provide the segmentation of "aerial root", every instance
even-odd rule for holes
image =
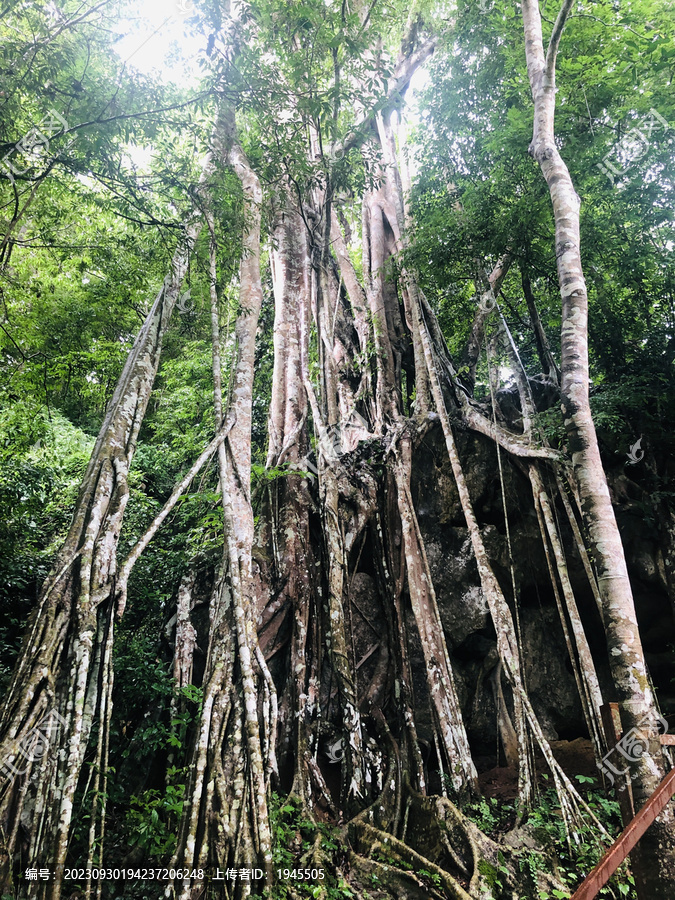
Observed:
[[[438,796],[425,797],[406,784],[407,804],[409,808],[402,840],[367,821],[362,813],[346,826],[351,849],[349,857],[352,873],[370,889],[382,889],[383,896],[412,900],[427,898],[446,900],[487,900],[496,896],[516,899],[539,889],[563,890],[565,886],[552,874],[539,869],[535,876],[537,883],[532,885],[532,866],[527,864],[529,851],[498,843],[485,835],[451,800]]]
[[[451,874],[404,843],[391,835],[363,822],[357,822],[351,830],[352,843],[359,849],[350,852],[350,864],[361,878],[367,878],[368,882],[390,891],[392,897],[446,900],[471,900],[471,896]]]

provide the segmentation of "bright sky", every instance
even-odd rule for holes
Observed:
[[[208,35],[195,33],[197,18],[193,0],[137,0],[137,4],[128,16],[120,22],[119,32],[125,35],[116,45],[117,53],[128,65],[144,74],[158,77],[163,81],[179,82],[184,85],[196,84],[199,76],[198,58],[204,56]],[[404,135],[418,122],[416,95],[428,82],[428,74],[423,67],[415,73],[407,96],[408,104],[405,117]],[[150,160],[151,148],[132,147],[129,152],[137,166],[143,166]],[[410,160],[411,171],[415,170],[415,162]]]
[[[206,36],[193,34],[190,21],[195,15],[193,0],[139,0],[135,8],[137,16],[123,20],[118,30],[126,36],[117,43],[117,52],[128,65],[145,74],[157,74],[165,81],[179,81],[184,83],[196,80],[196,57],[205,50]]]
[[[129,17],[120,23],[119,33],[126,33],[124,38],[117,43],[117,52],[129,65],[146,74],[158,73],[164,81],[177,81],[196,80],[195,58],[204,52],[207,40],[207,35],[194,34],[192,26],[197,16],[193,0],[137,0],[136,17]],[[428,75],[423,67],[413,77],[410,94],[426,85]]]

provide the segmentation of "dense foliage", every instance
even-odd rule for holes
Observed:
[[[299,193],[326,181],[326,157],[306,158],[308,128],[336,145],[348,135],[359,110],[378,107],[405,21],[406,4],[373,4],[370,26],[380,33],[379,58],[373,57],[358,15],[349,4],[253,2],[236,66],[210,49],[209,37],[223,25],[217,3],[207,3],[184,23],[204,37],[199,86],[184,87],[143,76],[115,53],[115,30],[125,9],[103,5],[82,14],[72,0],[24,5],[8,1],[1,20],[0,153],[15,165],[0,169],[0,690],[8,683],[31,607],[67,530],[80,482],[112,391],[197,197],[196,184],[218,95],[227,95],[240,110],[243,144],[264,185],[267,220],[272,220],[275,187],[290,174]],[[582,203],[582,246],[589,290],[592,403],[607,468],[620,469],[631,446],[640,438],[648,464],[632,473],[644,522],[658,534],[660,509],[675,509],[675,187],[673,183],[675,31],[672,3],[579,3],[564,35],[558,74],[557,135]],[[421,87],[400,103],[413,179],[411,201],[413,242],[407,256],[440,320],[451,354],[459,354],[471,330],[476,278],[507,252],[513,259],[500,302],[529,375],[542,371],[528,317],[524,283],[531,289],[554,355],[559,353],[560,312],[552,218],[547,187],[527,150],[533,127],[519,9],[503,0],[472,5],[461,0],[452,16],[432,4],[417,4],[409,16],[426,14],[442,35]],[[179,579],[195,561],[215,567],[221,550],[222,517],[215,460],[196,479],[133,572],[129,605],[116,639],[115,714],[111,738],[110,843],[151,858],[170,855],[185,788],[184,748],[202,698],[196,688],[172,694],[171,655],[165,633]],[[124,551],[134,544],[214,433],[207,235],[201,236],[168,338],[132,470],[132,492],[120,543]],[[230,172],[220,172],[214,215],[218,247],[220,320],[227,382],[235,317],[242,214],[240,183]],[[272,370],[273,297],[269,272],[263,273],[266,293],[258,334],[253,426],[254,502],[286,469],[264,470]],[[356,198],[375,176],[365,137],[330,162],[343,219],[358,238],[361,226]],[[319,839],[340,866],[342,840],[328,827],[305,821],[293,804],[274,798],[275,865],[290,861],[289,841],[299,840],[299,853]],[[54,109],[66,124],[30,154],[15,146]],[[560,412],[553,402],[538,427],[558,447],[565,443]],[[503,375],[497,389],[509,390],[510,370],[500,335],[486,339]],[[535,824],[555,843],[554,814],[543,799]],[[486,804],[472,810],[483,828],[499,825]],[[350,896],[332,873],[324,897]],[[490,373],[479,368],[479,397],[490,399]],[[85,843],[87,816],[77,821],[74,841]],[[622,881],[613,896],[626,896],[628,881]],[[311,365],[318,365],[319,349],[313,341]]]

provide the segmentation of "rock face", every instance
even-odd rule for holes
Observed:
[[[502,453],[502,463],[512,551],[510,558],[506,533],[499,473],[494,444],[479,435],[460,431],[457,437],[468,485],[490,560],[520,628],[527,687],[546,736],[553,741],[588,737],[543,549],[528,476]],[[414,457],[412,489],[469,737],[479,767],[488,768],[505,762],[497,733],[496,686],[496,640],[487,604],[484,597],[440,428],[431,429]],[[622,533],[646,655],[664,713],[675,713],[675,699],[672,682],[675,677],[673,605],[669,597],[664,555],[658,531],[646,529],[633,504],[616,503],[621,492],[613,491]],[[559,530],[563,538],[571,581],[592,651],[605,701],[615,700],[600,618],[561,503],[556,506]],[[412,660],[417,708],[428,702],[423,656],[415,637],[414,619],[409,615],[408,627],[413,643]],[[502,677],[507,707],[513,700]],[[555,483],[548,485],[551,499],[556,498]],[[511,584],[511,566],[516,589],[515,606]],[[420,739],[432,741],[431,731]]]

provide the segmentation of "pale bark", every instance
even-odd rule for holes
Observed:
[[[396,394],[397,384],[395,373],[395,365],[386,307],[385,268],[385,227],[383,189],[370,191],[364,196],[362,228],[363,238],[363,264],[365,287],[372,323],[377,374],[376,389],[376,402],[378,425],[378,430],[382,430],[385,422],[396,418],[399,411],[399,402]]]
[[[41,820],[34,825],[44,843],[35,849],[57,865],[55,881],[29,888],[53,898],[59,897],[73,809],[73,802],[95,709],[100,705],[97,688],[101,658],[97,635],[102,635],[100,620],[108,617],[109,604],[100,604],[100,599],[109,595],[117,573],[117,543],[129,494],[128,472],[160,359],[162,341],[186,271],[188,255],[201,227],[196,216],[187,226],[185,239],[174,256],[171,276],[158,295],[128,357],[105,416],[80,491],[68,537],[43,588],[4,707],[0,724],[0,757],[11,759],[21,741],[50,709],[56,709],[67,721],[61,740],[69,751],[59,755],[59,770],[55,773],[43,766],[36,788],[38,793],[50,790],[54,801],[47,806],[38,803]],[[20,815],[26,794],[17,795],[11,782],[0,788],[0,818]]]
[[[410,477],[412,462],[410,439],[405,433],[399,439],[399,450],[394,468],[406,561],[408,584],[412,608],[420,635],[427,671],[429,691],[450,772],[450,777],[456,796],[477,793],[477,773],[473,762],[463,721],[439,611],[422,539],[410,492]]]
[[[581,258],[579,217],[580,201],[556,143],[554,130],[556,57],[563,28],[572,6],[572,0],[564,0],[545,54],[543,42],[541,18],[537,0],[524,0],[523,7],[527,67],[534,105],[534,127],[530,153],[538,163],[549,188],[555,222],[556,255],[562,303],[562,325],[561,384],[562,406],[583,515],[593,550],[604,614],[604,622],[613,679],[621,709],[624,732],[636,727],[645,740],[645,753],[632,764],[633,794],[640,807],[656,789],[668,766],[658,740],[657,713],[648,677],[622,544],[604,473],[589,402],[588,323],[588,299]],[[665,900],[675,893],[675,818],[669,806],[642,839],[634,860],[641,884],[650,900]]]
[[[560,380],[560,372],[553,356],[547,336],[543,327],[529,277],[521,267],[521,281],[530,319],[533,329],[537,350],[543,373],[557,384]]]
[[[219,141],[229,146],[228,161],[241,181],[244,198],[243,255],[239,270],[240,310],[235,328],[236,354],[227,416],[233,420],[226,445],[221,442],[218,449],[219,477],[224,516],[224,536],[222,572],[211,596],[211,627],[204,683],[204,700],[193,755],[193,773],[183,814],[175,862],[189,868],[203,868],[207,860],[214,864],[234,859],[237,848],[258,858],[271,872],[271,838],[267,805],[266,764],[262,745],[270,749],[274,743],[261,737],[258,710],[258,695],[254,659],[259,656],[256,629],[257,607],[252,570],[253,516],[250,499],[252,394],[256,330],[263,297],[260,270],[260,233],[262,192],[260,183],[237,140],[233,115],[228,112],[223,118]],[[215,245],[211,246],[211,296],[215,427],[221,426],[224,407],[220,371],[220,348],[217,298],[215,290]],[[231,682],[235,661],[239,669],[244,704],[239,704]],[[183,884],[179,894],[186,899],[195,888],[188,879]],[[219,796],[220,814],[214,819],[211,811],[214,793]],[[226,779],[225,767],[228,762],[234,767],[234,780]],[[229,730],[233,729],[230,746],[225,743]],[[243,804],[248,789],[251,800]],[[234,756],[232,744],[238,748]]]
[[[334,469],[336,458],[331,442],[327,439],[326,430],[315,394],[306,371],[305,385],[321,443],[319,483],[327,557],[327,622],[325,638],[336,680],[341,708],[341,719],[347,742],[342,770],[342,800],[346,805],[354,798],[364,797],[365,781],[364,736],[354,676],[354,661],[348,645],[344,607],[344,599],[346,594],[345,573],[347,569],[347,550],[340,506],[340,493],[337,473]],[[351,541],[355,537],[352,530]]]
[[[285,461],[298,462],[289,455],[292,447],[303,451],[301,433],[307,414],[307,400],[304,389],[301,367],[301,347],[300,314],[303,303],[306,310],[309,305],[310,275],[309,266],[309,246],[306,226],[288,191],[282,191],[278,199],[280,205],[274,231],[274,245],[270,255],[275,304],[273,385],[269,418],[269,444],[267,465],[277,465]]]
[[[174,488],[169,498],[160,512],[153,520],[140,539],[136,542],[120,567],[116,584],[117,614],[120,618],[124,611],[126,603],[128,579],[134,566],[145,549],[185,492],[195,477],[203,467],[220,448],[223,443],[227,438],[234,423],[234,418],[230,417],[222,426],[215,437],[200,455],[188,472]],[[106,587],[103,592],[104,596],[99,596],[96,600],[102,600],[109,591]]]
[[[178,590],[176,610],[173,674],[174,685],[178,691],[192,684],[192,675],[194,654],[197,633],[192,623],[190,615],[193,605],[193,593],[195,582],[195,576],[194,572],[188,572],[181,580]]]
[[[358,336],[360,352],[365,358],[369,337],[369,331],[367,319],[367,299],[364,291],[358,279],[341,230],[337,215],[333,209],[331,221],[331,247],[337,259],[342,279],[349,297],[355,327]]]
[[[385,189],[389,202],[388,219],[395,238],[397,252],[400,256],[409,246],[403,189],[403,184],[397,160],[395,140],[389,117],[378,116],[377,122],[384,161]],[[419,319],[415,312],[419,307],[419,298],[416,280],[407,270],[401,257],[399,264],[402,278],[401,291],[403,297],[407,327],[411,337],[414,360],[414,372],[416,396],[415,401],[415,415],[426,415],[431,407],[431,399],[420,329]]]
[[[292,791],[311,808],[313,787],[330,806],[330,799],[318,766],[313,765],[312,751],[317,749],[311,726],[320,712],[315,657],[307,652],[312,635],[311,619],[320,616],[315,599],[314,573],[316,562],[310,539],[308,488],[299,475],[291,475],[270,485],[268,539],[273,545],[275,581],[284,585],[273,603],[266,607],[262,623],[273,622],[284,615],[289,605],[292,618],[292,634],[290,644],[290,670],[294,675],[280,697],[280,757],[293,757],[294,773]],[[308,404],[304,383],[304,367],[307,363],[311,283],[309,257],[309,238],[305,223],[287,186],[276,196],[279,206],[274,232],[274,246],[270,253],[275,305],[274,342],[274,364],[270,410],[267,465],[304,469],[308,446],[307,427]]]
[[[490,275],[486,278],[480,296],[480,302],[476,310],[471,332],[465,353],[464,363],[468,370],[463,379],[472,395],[475,387],[477,363],[484,340],[486,325],[490,315],[496,306],[496,298],[499,294],[503,282],[510,268],[512,260],[512,254],[507,252],[499,259]]]

